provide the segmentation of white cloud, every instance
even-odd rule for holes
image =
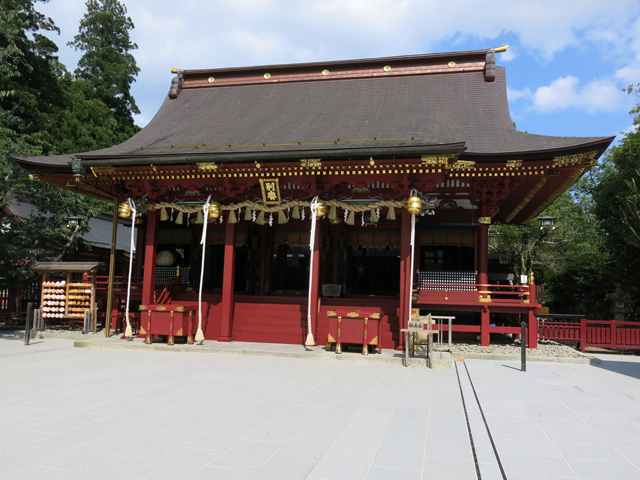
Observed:
[[[549,86],[540,87],[532,94],[533,108],[542,113],[547,113],[557,109],[576,108],[592,113],[604,111],[616,111],[623,103],[623,95],[620,89],[610,81],[604,80],[595,80],[582,87],[579,86],[579,81],[576,77],[569,75],[554,80]]]
[[[633,60],[628,63],[625,67],[618,69],[615,73],[616,78],[620,79],[627,84],[635,84],[640,83],[640,51]]]
[[[522,90],[517,90],[509,88],[507,88],[507,93],[509,101],[509,102],[513,102],[517,100],[522,98],[527,99],[531,99],[532,95],[530,89],[526,88]]]

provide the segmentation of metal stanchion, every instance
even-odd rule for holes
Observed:
[[[522,320],[521,325],[521,371],[526,372],[526,322]]]
[[[25,325],[25,338],[24,345],[29,345],[30,340],[31,326],[33,321],[34,305],[32,301],[27,304],[27,309]]]

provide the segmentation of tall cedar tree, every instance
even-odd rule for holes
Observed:
[[[33,274],[28,268],[33,261],[44,259],[59,259],[85,244],[78,235],[87,231],[88,219],[106,208],[103,203],[50,185],[44,182],[30,182],[26,171],[13,162],[11,156],[29,156],[78,152],[107,147],[112,144],[117,125],[111,110],[95,96],[92,84],[86,81],[75,81],[55,56],[57,45],[41,33],[59,31],[53,21],[38,12],[35,7],[37,0],[0,0],[0,207],[9,206],[18,198],[25,200],[33,207],[32,212],[24,218],[4,217],[0,225],[0,275],[3,285],[14,286],[31,281]],[[66,227],[67,217],[84,211],[85,217],[78,229],[71,230]]]
[[[90,82],[94,89],[94,96],[110,108],[117,122],[117,129],[114,138],[114,144],[120,143],[140,130],[133,122],[133,114],[140,112],[130,91],[131,86],[140,70],[137,66],[134,56],[130,52],[138,48],[130,39],[129,31],[133,29],[134,25],[130,17],[126,16],[127,8],[117,0],[87,0],[87,10],[80,23],[79,32],[69,44],[84,53],[79,61],[75,74],[77,78]]]
[[[35,10],[35,0],[0,0],[0,121],[2,154],[46,154],[51,152],[53,147],[49,140],[46,127],[47,117],[55,108],[61,107],[61,91],[52,64],[58,49],[54,42],[43,35],[42,31],[59,31],[53,21]]]

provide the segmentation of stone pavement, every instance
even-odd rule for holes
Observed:
[[[602,365],[528,363],[528,372],[520,372],[517,362],[470,360],[456,363],[453,369],[410,368],[379,362],[327,362],[320,359],[256,355],[217,355],[172,353],[156,350],[118,350],[74,348],[71,340],[34,339],[28,347],[19,339],[0,337],[0,478],[21,479],[249,479],[503,479],[565,478],[596,479],[640,479],[640,357],[602,356]]]

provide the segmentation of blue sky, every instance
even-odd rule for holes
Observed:
[[[135,122],[143,126],[154,116],[169,90],[171,78],[170,67],[190,69],[347,59],[484,49],[509,43],[509,51],[497,55],[497,63],[506,67],[511,112],[518,129],[537,134],[572,136],[603,136],[616,135],[631,128],[632,122],[628,112],[639,99],[621,92],[626,85],[640,83],[640,3],[636,0],[528,0],[481,2],[470,0],[240,0],[226,1],[188,0],[123,0],[136,27],[131,36],[140,48],[133,52],[142,71],[133,87],[133,94],[141,111]],[[84,0],[53,0],[36,6],[43,13],[49,15],[61,29],[61,35],[53,37],[60,49],[59,58],[72,72],[80,55],[65,44],[76,34],[85,7]]]

